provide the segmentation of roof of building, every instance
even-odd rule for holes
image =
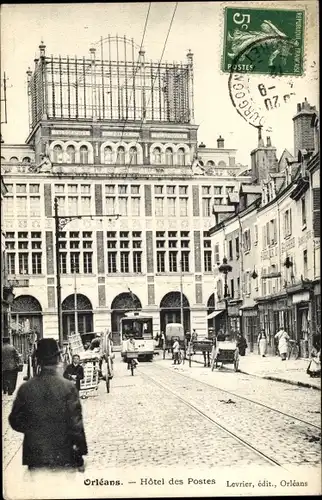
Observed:
[[[260,185],[258,185],[242,184],[240,190],[242,193],[247,194],[261,194],[262,190]]]

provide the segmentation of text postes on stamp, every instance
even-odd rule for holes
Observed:
[[[240,8],[226,7],[225,12],[225,25],[222,66],[222,70],[229,73],[236,72],[241,73],[290,75],[299,76],[303,74],[304,44],[304,10],[295,10]],[[249,57],[253,50],[261,50],[266,56],[257,59],[254,65],[254,57]]]

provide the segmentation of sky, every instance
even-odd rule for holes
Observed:
[[[39,4],[1,4],[1,77],[6,72],[7,88],[8,123],[1,126],[4,143],[24,144],[29,131],[26,73],[29,66],[33,70],[35,56],[39,54],[38,44],[44,40],[47,55],[89,56],[90,46],[108,35],[126,35],[140,46],[149,3],[119,3]],[[224,3],[210,2],[179,2],[175,14],[162,62],[185,61],[188,48],[194,53],[194,87],[195,123],[199,125],[198,140],[204,142],[207,147],[216,147],[216,140],[220,135],[225,138],[225,147],[237,149],[237,162],[248,165],[250,151],[257,145],[257,130],[238,115],[230,97],[228,87],[228,74],[221,72],[220,65],[223,51]],[[256,103],[267,116],[268,133],[279,155],[286,148],[293,153],[293,126],[292,119],[296,110],[296,104],[307,98],[311,105],[318,105],[318,80],[317,73],[318,54],[317,5],[314,0],[300,1],[301,6],[307,4],[307,28],[305,44],[305,75],[301,77],[280,77],[273,80],[276,93],[281,96],[290,89],[295,93],[280,109],[267,111],[258,90],[258,84],[270,85],[273,77],[250,75],[248,83],[249,91]],[[159,62],[175,6],[174,2],[152,2],[143,46],[146,52],[146,59]],[[296,7],[297,2],[276,1],[276,8]],[[246,2],[234,2],[234,6],[248,7]],[[269,2],[270,9],[275,4]],[[253,0],[252,7],[257,5]]]

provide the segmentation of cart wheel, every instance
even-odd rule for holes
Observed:
[[[106,380],[106,387],[107,393],[110,393],[110,380],[111,380],[108,374],[107,373]]]

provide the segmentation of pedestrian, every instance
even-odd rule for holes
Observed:
[[[239,353],[241,356],[245,356],[247,347],[248,347],[247,344],[246,340],[243,335],[241,335],[238,331],[237,333],[237,340],[236,345],[239,351]]]
[[[53,338],[42,339],[38,342],[37,357],[41,369],[39,375],[24,383],[19,389],[9,417],[9,423],[14,430],[24,434],[22,463],[32,470],[75,470],[84,471],[83,455],[87,455],[87,446],[82,417],[82,409],[77,390],[73,383],[64,379],[57,370],[60,354],[57,343]]]
[[[16,386],[20,359],[19,354],[17,350],[10,342],[10,337],[3,337],[2,356],[2,389],[4,394],[12,395],[15,390]]]
[[[277,339],[278,343],[278,350],[281,357],[282,361],[287,359],[286,358],[288,349],[288,341],[290,337],[289,336],[282,326],[279,331],[276,333],[274,338]]]
[[[72,356],[72,363],[68,365],[67,366],[63,374],[63,376],[65,379],[73,381],[75,385],[78,392],[80,391],[80,383],[84,378],[84,370],[82,366],[80,364],[80,356],[76,354]]]
[[[99,349],[100,349],[101,343],[101,333],[99,332],[97,332],[91,342],[90,346],[90,350]]]
[[[267,346],[267,336],[264,329],[263,328],[258,336],[258,340],[257,338],[259,352],[262,357],[264,357],[266,356]]]
[[[180,355],[180,346],[178,338],[175,338],[172,350],[173,350],[173,357],[174,361],[173,364],[180,364],[179,353]]]
[[[139,349],[136,348],[135,342],[135,339],[132,337],[130,337],[127,341],[127,351],[130,352],[135,352]],[[127,370],[128,368],[128,371],[131,367],[131,363],[133,363],[136,367],[138,363],[138,360],[134,358],[132,358],[128,360]]]
[[[321,375],[321,352],[320,339],[316,337],[315,337],[313,341],[313,346],[312,350],[310,354],[310,361],[309,365],[307,369],[307,374],[309,374],[311,378],[312,377],[320,377]]]

